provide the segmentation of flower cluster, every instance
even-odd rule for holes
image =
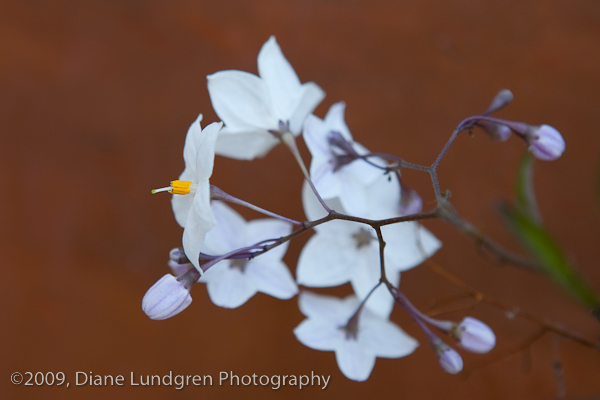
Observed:
[[[416,221],[423,204],[419,195],[402,181],[401,169],[410,165],[397,157],[381,153],[373,153],[355,141],[344,119],[345,102],[334,103],[323,120],[311,113],[324,98],[323,90],[313,82],[302,83],[272,36],[263,46],[258,55],[258,76],[242,71],[221,71],[208,76],[208,90],[214,110],[222,121],[201,128],[201,114],[187,131],[183,153],[185,168],[182,174],[167,187],[152,191],[172,193],[172,205],[176,221],[183,229],[182,247],[171,250],[169,263],[174,275],[164,275],[147,293],[142,302],[143,311],[152,319],[166,319],[179,313],[191,303],[190,288],[197,282],[205,283],[212,302],[220,307],[233,308],[241,306],[259,292],[281,299],[290,299],[299,293],[298,284],[308,287],[330,287],[350,283],[355,294],[342,299],[300,291],[299,308],[307,318],[293,331],[300,342],[313,349],[335,352],[340,371],[350,379],[361,381],[369,377],[377,357],[398,358],[412,353],[419,343],[389,320],[394,304],[399,304],[423,329],[444,370],[454,374],[462,369],[462,360],[456,351],[430,331],[428,324],[449,334],[464,349],[479,353],[490,351],[496,342],[492,330],[480,321],[467,317],[460,323],[432,319],[415,308],[399,289],[400,273],[420,264],[438,250],[442,243]],[[305,176],[302,199],[307,221],[295,221],[252,205],[210,184],[215,154],[245,160],[264,156],[279,142],[288,147]],[[496,140],[507,140],[512,130],[524,138],[533,154],[543,159],[557,158],[564,149],[564,142],[556,130],[545,125],[535,129],[527,125],[492,118],[487,115],[507,105],[513,94],[502,92],[484,115],[463,121],[461,129],[482,128]],[[310,228],[316,231],[301,252],[294,277],[282,260],[291,239]],[[271,217],[247,222],[225,202],[248,207]],[[307,169],[296,147],[296,138],[301,134],[311,154],[311,164]]]

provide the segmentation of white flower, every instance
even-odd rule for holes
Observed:
[[[157,320],[161,320],[169,318],[177,314],[187,308],[192,301],[189,290],[185,285],[172,275],[166,274],[149,289],[142,300],[142,310],[152,319]]]
[[[263,254],[251,259],[224,260],[214,265],[205,272],[199,281],[207,283],[207,291],[213,303],[219,306],[229,308],[236,308],[243,304],[259,291],[281,299],[288,299],[297,294],[298,290],[295,282],[287,267],[281,260],[286,251],[288,243],[285,243]],[[222,255],[243,247],[249,246],[268,239],[277,239],[290,233],[292,228],[289,223],[274,219],[260,219],[247,222],[236,212],[224,203],[217,201],[212,201],[212,207],[213,213],[218,223],[206,236],[202,249],[203,254],[216,255]]]
[[[300,254],[297,271],[297,280],[299,284],[311,287],[326,287],[335,286],[350,282],[358,298],[363,300],[380,279],[380,269],[379,246],[375,233],[369,226],[348,221],[334,220],[315,227],[316,234],[311,237]],[[428,230],[413,222],[403,222],[382,227],[382,233],[387,244],[385,251],[385,259],[386,275],[391,284],[398,287],[400,278],[399,272],[412,268],[425,260],[419,245],[419,241],[427,256],[432,254],[442,245]],[[384,317],[388,317],[393,307],[394,299],[385,286],[381,285],[369,298],[366,305],[370,310]],[[303,201],[306,215],[310,221],[326,216],[325,212],[310,189],[306,184],[303,190]],[[384,196],[381,204],[374,206],[370,214],[359,216],[370,218],[380,218],[391,217],[382,213],[392,208],[397,199]],[[378,196],[382,192],[387,192],[386,185],[398,186],[398,182],[392,178],[392,183],[385,179],[376,181],[367,192],[371,196]],[[326,201],[328,205],[336,211],[343,212],[342,204],[336,199]]]
[[[396,325],[388,320],[372,313],[367,309],[362,308],[357,320],[349,321],[358,309],[360,302],[355,296],[349,296],[343,299],[327,296],[322,296],[307,292],[302,292],[299,296],[299,306],[301,311],[307,318],[293,332],[301,343],[316,350],[327,351],[335,351],[338,365],[342,373],[351,380],[363,381],[368,378],[374,366],[376,357],[393,358],[403,357],[413,352],[419,343],[409,336]]]
[[[180,226],[184,228],[183,237],[183,246],[186,256],[199,272],[202,273],[198,260],[201,246],[205,235],[216,223],[210,208],[210,188],[209,179],[213,171],[215,141],[223,123],[212,123],[202,130],[200,124],[202,117],[201,113],[190,127],[186,137],[183,154],[185,163],[185,168],[178,181],[173,181],[169,187],[155,190],[152,192],[168,191],[173,194],[172,201],[172,206],[176,220]]]
[[[332,132],[337,132],[350,148],[359,155],[364,155],[370,153],[367,149],[355,142],[344,120],[345,102],[338,102],[331,106],[324,120],[310,114],[305,121],[303,136],[312,157],[310,168],[310,175],[314,185],[323,199],[328,199],[339,197],[344,209],[352,215],[362,214],[369,208],[367,197],[366,188],[383,175],[383,171],[361,160],[354,160],[350,157],[344,157],[345,153],[331,143]],[[378,159],[370,159],[382,166],[386,164]],[[397,187],[398,193],[401,188]]]
[[[272,35],[263,46],[258,56],[258,70],[260,77],[246,72],[231,70],[218,72],[208,76],[208,89],[214,110],[225,124],[216,145],[216,153],[228,157],[248,160],[265,155],[278,141],[268,130],[279,130],[279,122],[289,123],[289,129],[293,134],[298,135],[305,119],[324,98],[324,92],[313,82],[301,84],[294,70],[282,53],[274,37]]]

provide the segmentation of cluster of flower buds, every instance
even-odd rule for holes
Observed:
[[[289,299],[299,293],[298,284],[310,287],[330,287],[350,283],[355,293],[344,300],[300,291],[299,308],[307,318],[293,331],[299,341],[313,349],[335,352],[340,369],[349,379],[366,380],[373,369],[376,357],[398,358],[413,353],[418,343],[388,319],[395,303],[399,303],[423,328],[445,371],[457,374],[462,368],[461,356],[427,328],[426,322],[449,334],[466,350],[484,354],[495,346],[495,336],[486,324],[467,316],[461,323],[434,320],[420,313],[398,290],[401,272],[419,265],[438,250],[442,244],[431,233],[415,222],[390,223],[377,227],[357,222],[396,218],[421,212],[423,202],[419,194],[404,183],[400,171],[407,164],[395,156],[371,152],[355,141],[345,121],[345,102],[334,103],[323,119],[311,114],[326,94],[313,82],[302,84],[272,36],[263,46],[258,56],[258,76],[242,71],[222,71],[208,76],[208,90],[214,110],[222,121],[201,128],[201,114],[188,129],[183,152],[185,167],[183,173],[167,187],[151,191],[173,193],[172,206],[176,221],[183,229],[182,247],[173,249],[168,263],[175,275],[166,275],[150,288],[142,302],[142,309],[151,319],[166,319],[179,313],[191,303],[190,288],[196,282],[205,283],[212,303],[225,308],[239,307],[259,291],[280,299]],[[265,156],[278,142],[287,146],[305,177],[302,200],[307,220],[315,223],[296,221],[262,209],[230,195],[210,184],[215,154],[242,160]],[[564,142],[556,130],[545,125],[538,127],[488,117],[513,100],[510,91],[501,91],[483,115],[465,120],[459,128],[481,127],[495,140],[506,141],[512,131],[526,140],[531,151],[540,159],[558,158],[564,149]],[[282,260],[290,239],[310,226],[315,232],[300,253],[295,280]],[[271,218],[246,221],[224,202],[234,203],[260,212]],[[295,140],[301,133],[311,155],[310,167],[306,169]],[[355,221],[329,217],[336,215],[352,216]],[[388,246],[383,252],[383,236]]]

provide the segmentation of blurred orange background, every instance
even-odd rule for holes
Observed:
[[[459,120],[483,111],[500,88],[512,89],[516,99],[498,117],[557,127],[567,142],[566,152],[558,161],[536,163],[536,189],[544,221],[596,290],[600,290],[599,248],[600,222],[596,185],[600,144],[600,3],[594,0],[568,1],[352,1],[75,1],[4,1],[0,6],[0,246],[3,262],[0,391],[5,399],[204,398],[398,397],[405,399],[549,399],[557,395],[555,336],[548,334],[526,350],[475,370],[468,378],[443,373],[419,328],[399,309],[391,317],[422,344],[413,355],[397,360],[378,359],[369,381],[360,384],[347,379],[339,372],[333,353],[305,349],[291,332],[303,319],[295,300],[281,301],[259,294],[237,310],[214,307],[201,284],[192,289],[193,304],[180,315],[165,321],[151,321],[141,310],[141,300],[147,289],[167,271],[168,250],[181,244],[181,230],[173,218],[168,195],[151,196],[149,191],[179,176],[183,168],[182,149],[188,125],[202,112],[205,124],[216,120],[206,89],[206,76],[219,70],[236,69],[256,73],[256,55],[270,35],[274,35],[302,81],[316,81],[328,94],[315,113],[322,118],[332,102],[347,101],[346,120],[357,141],[374,151],[388,151],[416,163],[431,164]],[[484,258],[471,240],[441,221],[424,223],[444,242],[434,261],[486,294],[561,324],[593,340],[600,335],[600,324],[544,278]],[[462,216],[511,249],[520,251],[499,220],[494,206],[500,199],[512,199],[515,173],[525,146],[514,136],[508,143],[493,143],[481,132],[459,138],[439,167],[442,190],[451,189],[453,204]],[[217,157],[211,182],[231,194],[292,218],[303,219],[300,197],[302,177],[288,152],[280,145],[264,158],[250,163]],[[564,339],[559,345],[568,399],[600,397],[600,354]],[[74,387],[76,370],[103,375],[212,374],[213,387]],[[510,351],[536,332],[537,326],[482,305],[471,314],[491,325],[498,337],[497,349],[483,357],[463,353],[467,369]],[[461,291],[424,266],[403,274],[402,289],[423,311]],[[232,371],[238,375],[293,375],[314,373],[332,376],[328,388],[218,386],[219,372]],[[65,372],[72,387],[14,387],[8,377],[15,372]],[[407,170],[405,181],[421,193],[428,208],[434,199],[428,176]],[[285,260],[292,270],[307,235],[292,243]],[[322,292],[345,295],[349,286]],[[240,209],[248,219],[259,215]],[[463,311],[448,316],[461,319]]]

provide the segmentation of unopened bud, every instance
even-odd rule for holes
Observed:
[[[432,344],[437,354],[439,362],[442,368],[446,372],[452,374],[456,374],[462,371],[463,365],[463,361],[460,355],[456,351],[446,344],[440,340],[433,344]]]
[[[166,274],[147,291],[142,301],[142,310],[152,319],[157,320],[161,320],[169,318],[184,310],[192,301],[189,291],[189,287],[186,287],[185,283],[179,280],[172,275]]]
[[[169,258],[179,264],[183,264],[188,263],[190,262],[185,253],[182,247],[176,247],[178,248],[173,248],[169,253]]]
[[[402,215],[408,215],[415,214],[421,212],[423,204],[422,200],[420,196],[416,191],[409,188],[404,185],[401,190],[401,197],[399,210]]]
[[[176,261],[172,260],[169,260],[168,263],[169,266],[174,275],[178,277],[184,274],[190,270],[192,267],[193,269],[193,264],[189,263],[183,263],[181,264]]]
[[[508,126],[494,123],[482,120],[477,123],[490,137],[493,140],[499,142],[503,142],[507,141],[510,137],[512,133],[511,129]]]
[[[540,125],[542,126],[530,127],[526,135],[526,139],[530,150],[536,158],[544,160],[555,160],[561,156],[565,149],[565,141],[559,132],[554,128],[548,125]]]
[[[496,341],[495,335],[491,328],[482,322],[476,319],[467,316],[450,334],[457,340],[459,346],[460,346],[466,350],[476,353],[486,353],[494,348]]]
[[[488,115],[501,109],[507,106],[513,99],[513,95],[511,91],[507,89],[503,89],[496,95],[491,104],[483,115]]]

